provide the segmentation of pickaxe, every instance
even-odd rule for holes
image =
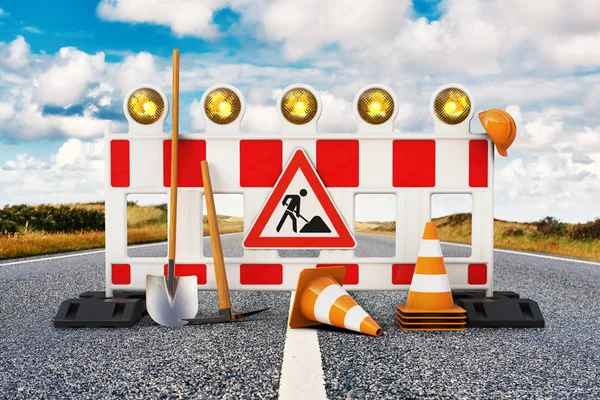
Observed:
[[[217,217],[212,189],[208,164],[206,161],[202,161],[201,165],[208,217],[208,222],[212,247],[214,267],[219,305],[220,308],[218,316],[212,316],[199,318],[185,319],[191,324],[204,324],[209,323],[232,322],[269,309],[270,307],[244,313],[234,313],[232,310],[227,277],[224,262],[218,226]]]

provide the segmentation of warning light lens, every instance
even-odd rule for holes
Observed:
[[[284,116],[288,121],[294,124],[301,125],[310,122],[316,115],[318,107],[316,97],[309,90],[302,88],[295,88],[290,90],[283,96],[281,104],[281,109]]]
[[[155,90],[148,88],[140,88],[133,92],[128,101],[128,112],[133,119],[140,124],[149,125],[154,123],[160,119],[164,112],[164,102],[162,96]]]
[[[458,124],[464,121],[470,113],[471,109],[471,103],[469,97],[463,90],[456,88],[449,88],[441,91],[436,97],[434,103],[434,110],[436,115],[439,120],[447,124],[452,125]]]
[[[390,119],[394,110],[394,102],[392,96],[385,90],[378,88],[374,88],[364,91],[360,96],[358,102],[358,111],[361,118],[368,123],[376,125],[384,123]]]
[[[228,124],[236,120],[240,114],[241,110],[241,102],[239,97],[233,90],[226,88],[218,88],[211,91],[207,96],[205,102],[205,110],[206,114],[211,121],[217,124],[223,125]]]

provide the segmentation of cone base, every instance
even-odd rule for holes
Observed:
[[[407,324],[399,319],[397,317],[396,322],[397,324],[402,330],[409,331],[462,331],[466,330],[466,322],[459,325],[455,323],[446,324],[442,323],[428,324]]]
[[[414,319],[408,320],[396,314],[396,319],[403,324],[408,326],[413,325],[437,325],[460,326],[466,326],[466,320],[446,319]]]
[[[408,321],[413,320],[434,320],[438,319],[453,320],[459,321],[462,320],[466,320],[466,315],[458,314],[418,314],[420,313],[405,314],[399,311],[398,311],[396,315],[399,316]]]
[[[298,280],[291,312],[289,320],[289,328],[298,328],[319,325],[323,324],[320,322],[311,320],[307,318],[302,314],[300,305],[303,292],[310,283],[313,278],[328,274],[341,286],[343,285],[346,269],[344,265],[337,267],[315,268],[305,269],[301,271]]]
[[[434,310],[420,309],[409,309],[406,305],[406,303],[402,304],[397,304],[397,309],[404,314],[442,314],[440,315],[447,314],[466,314],[466,310],[459,306],[455,304],[453,308],[449,309],[438,309]]]

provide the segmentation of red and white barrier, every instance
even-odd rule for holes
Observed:
[[[469,258],[445,258],[451,289],[484,289],[490,296],[493,288],[493,144],[487,135],[471,134],[468,127],[474,110],[473,99],[470,116],[460,124],[446,125],[437,120],[432,134],[394,133],[392,126],[397,110],[389,121],[379,125],[370,125],[358,117],[358,133],[316,133],[317,116],[309,125],[294,125],[282,117],[283,132],[277,135],[239,133],[245,105],[242,94],[231,85],[216,85],[205,93],[217,87],[227,87],[236,92],[242,101],[242,112],[232,124],[216,125],[207,118],[206,134],[181,134],[179,141],[177,247],[177,275],[197,275],[199,289],[216,289],[212,260],[202,254],[202,201],[203,189],[199,162],[206,159],[210,164],[213,189],[216,193],[242,194],[244,198],[244,228],[247,233],[293,153],[299,148],[304,150],[348,226],[354,232],[355,194],[394,194],[396,198],[396,255],[390,258],[356,258],[353,249],[323,249],[318,258],[280,258],[274,249],[245,249],[242,257],[225,259],[230,288],[236,290],[294,290],[299,272],[305,268],[335,265],[347,265],[345,286],[350,290],[408,290],[417,258],[423,226],[431,219],[431,195],[436,194],[470,194],[472,198],[472,252]],[[125,114],[129,121],[129,132],[125,134],[112,133],[109,125],[105,134],[106,155],[106,292],[111,297],[114,290],[145,290],[145,276],[166,273],[167,258],[137,258],[127,256],[127,194],[168,194],[170,183],[170,138],[163,130],[164,117],[153,125],[142,125],[131,119],[124,104]],[[439,89],[432,97],[447,87],[457,87],[467,91],[459,85],[448,85]],[[315,90],[305,85],[291,85],[307,88],[319,99]],[[150,85],[143,85],[158,90],[167,105],[165,93]],[[372,85],[362,89],[380,87],[394,94],[383,85]]]

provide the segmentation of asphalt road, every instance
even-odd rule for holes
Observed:
[[[0,398],[20,399],[48,398],[274,398],[278,396],[289,306],[289,292],[232,292],[233,309],[243,311],[270,305],[274,309],[236,324],[220,324],[178,328],[157,327],[147,316],[132,329],[77,329],[55,330],[50,323],[61,301],[85,291],[103,289],[104,253],[93,251],[77,257],[57,258],[48,255],[43,262],[21,262],[38,258],[1,261],[0,270]],[[495,290],[511,290],[538,301],[546,319],[546,329],[470,329],[459,333],[437,332],[402,332],[394,323],[394,304],[405,300],[406,292],[357,292],[351,293],[362,306],[383,327],[384,335],[374,338],[335,329],[318,329],[318,336],[326,393],[329,398],[569,398],[600,399],[600,265],[495,252]],[[393,254],[393,244],[389,238],[358,235],[358,255]],[[215,312],[218,306],[215,292],[200,292],[200,312],[205,315]],[[234,255],[241,250],[240,235],[223,235],[222,240],[226,255]],[[132,253],[149,256],[166,253],[166,245],[132,248]],[[444,246],[444,255],[457,256],[469,251],[466,247]]]

